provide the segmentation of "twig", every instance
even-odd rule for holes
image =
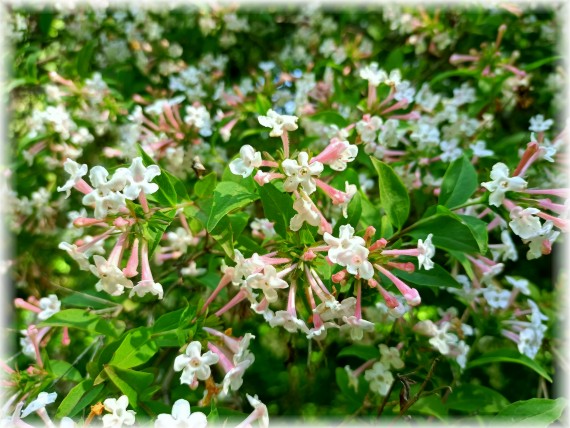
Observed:
[[[433,361],[429,371],[424,381],[421,385],[419,390],[416,394],[411,400],[407,401],[403,408],[400,409],[400,414],[395,418],[397,419],[402,416],[407,410],[421,398],[421,395],[433,375],[436,365],[439,360],[439,357],[436,357]]]

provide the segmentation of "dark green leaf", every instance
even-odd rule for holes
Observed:
[[[119,334],[114,325],[108,321],[103,319],[97,315],[90,313],[86,310],[82,309],[66,309],[68,310],[63,310],[53,315],[48,319],[39,323],[39,327],[51,326],[76,328],[98,334],[106,335],[114,337],[118,337]]]
[[[485,354],[478,358],[469,362],[467,365],[468,369],[473,367],[495,363],[505,362],[510,363],[514,363],[524,365],[535,371],[535,372],[552,383],[552,379],[545,369],[536,362],[525,355],[521,354],[517,351],[509,349],[503,349],[501,350],[495,351]]]
[[[464,155],[450,164],[444,176],[439,197],[439,204],[451,208],[461,205],[469,199],[478,186],[477,174],[474,167]]]
[[[410,202],[408,192],[402,181],[390,166],[374,158],[370,158],[378,174],[379,180],[380,204],[385,211],[390,221],[396,228],[400,229],[407,219],[410,211]]]
[[[269,183],[259,187],[259,193],[266,218],[274,223],[275,230],[281,237],[286,238],[289,227],[289,220],[295,215],[295,211],[293,208],[293,202],[289,194],[280,192],[273,184]]]
[[[509,401],[505,397],[495,390],[483,386],[472,384],[465,384],[453,389],[446,402],[446,408],[471,413],[495,413],[509,405]]]
[[[349,356],[355,356],[360,358],[366,360],[376,359],[380,357],[380,353],[377,346],[372,346],[362,345],[354,344],[356,345],[351,345],[344,348],[341,351],[338,355],[338,357]]]

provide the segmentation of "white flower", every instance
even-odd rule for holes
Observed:
[[[39,301],[39,305],[42,310],[38,315],[38,319],[43,320],[47,319],[56,313],[60,311],[61,303],[58,299],[56,295],[52,294],[47,297],[41,298]]]
[[[508,223],[514,233],[523,239],[530,239],[540,234],[542,230],[542,226],[539,218],[532,215],[541,212],[537,209],[532,207],[524,209],[516,205],[510,212],[510,216],[512,220]]]
[[[130,172],[125,168],[119,168],[113,175],[112,180],[106,180],[109,174],[107,170],[100,166],[96,166],[91,169],[89,177],[94,190],[83,197],[82,202],[85,205],[95,205],[95,218],[105,218],[108,212],[115,213],[121,208],[125,206],[125,196],[121,193],[127,183],[127,179]]]
[[[269,416],[268,411],[266,405],[261,402],[258,398],[257,394],[253,397],[248,394],[245,394],[251,406],[254,407],[254,411],[256,418],[259,422],[259,428],[269,428]]]
[[[456,355],[456,360],[459,365],[462,369],[465,369],[467,360],[467,354],[470,348],[462,339],[457,345],[454,350],[454,352]]]
[[[344,225],[339,227],[339,238],[334,237],[328,233],[323,234],[323,238],[330,247],[328,251],[328,258],[334,263],[339,263],[338,259],[343,256],[346,252],[351,250],[356,247],[365,245],[364,239],[358,236],[354,236],[355,230],[351,225]]]
[[[354,275],[359,275],[363,279],[367,280],[373,278],[374,270],[372,265],[367,259],[369,252],[369,250],[362,246],[357,246],[350,253],[350,258],[346,253],[339,258],[339,264],[342,266],[346,266],[348,272]]]
[[[490,177],[493,181],[481,183],[481,185],[491,192],[489,200],[490,205],[499,207],[504,200],[506,191],[521,191],[525,189],[527,185],[526,181],[520,177],[515,177],[509,178],[509,171],[507,167],[504,163],[497,163],[493,166]]]
[[[78,263],[81,270],[90,270],[90,265],[88,256],[84,252],[78,251],[78,247],[74,244],[70,244],[66,242],[61,242],[58,246],[58,248],[66,251],[70,257],[74,259]]]
[[[287,115],[281,115],[277,113],[271,109],[269,109],[266,116],[259,116],[258,120],[261,125],[272,129],[269,135],[273,137],[277,137],[282,136],[284,131],[293,131],[299,127],[296,123],[299,117]]]
[[[197,244],[197,238],[194,237],[191,232],[182,227],[178,227],[174,232],[168,232],[166,235],[167,240],[169,241],[169,245],[172,250],[179,251],[182,253],[186,253],[188,249],[188,246],[192,246]]]
[[[400,354],[398,349],[394,347],[389,347],[384,344],[380,344],[379,348],[381,356],[380,361],[382,363],[387,367],[391,367],[395,369],[400,369],[404,367],[404,364],[400,357]]]
[[[433,234],[429,234],[424,243],[420,238],[418,241],[418,249],[419,253],[418,258],[418,268],[424,267],[425,270],[429,270],[433,268],[434,264],[431,259],[435,254],[435,248],[431,241]]]
[[[292,231],[298,231],[302,226],[305,222],[313,226],[320,226],[320,217],[319,213],[317,209],[309,198],[302,197],[294,201],[293,207],[297,213],[297,214],[292,217],[290,221],[290,226],[289,226]]]
[[[157,283],[152,280],[140,280],[131,290],[129,294],[129,298],[134,296],[135,294],[139,297],[142,297],[149,293],[157,296],[160,301],[163,297],[163,288],[161,284]]]
[[[335,318],[342,319],[343,317],[347,317],[354,313],[356,301],[356,297],[349,297],[344,299],[339,303],[336,299],[332,298],[326,300],[320,303],[313,311],[315,313],[319,314],[319,315],[323,321],[328,321]]]
[[[77,182],[81,180],[83,176],[87,174],[88,168],[86,164],[80,165],[74,161],[68,158],[64,164],[64,170],[71,175],[70,177],[64,185],[60,187],[57,187],[57,191],[61,192],[64,191],[66,192],[66,198],[68,198],[70,194],[70,189],[77,184]]]
[[[496,260],[500,259],[503,261],[507,260],[518,261],[518,253],[513,241],[508,230],[506,229],[501,232],[501,236],[502,244],[492,244],[489,246],[493,255],[493,259]]]
[[[102,418],[104,428],[105,427],[121,428],[123,424],[128,425],[133,425],[135,422],[135,412],[132,410],[126,410],[129,404],[127,395],[123,395],[118,399],[110,398],[103,401],[105,410],[113,413],[104,415]]]
[[[447,332],[451,325],[449,322],[443,322],[440,328],[434,325],[436,329],[434,336],[429,339],[429,343],[443,355],[449,354],[450,350],[450,345],[454,345],[457,343],[458,339],[456,335],[451,333],[447,333]]]
[[[550,247],[553,242],[557,239],[561,232],[553,231],[553,222],[549,220],[544,223],[544,224],[540,232],[537,236],[533,237],[527,240],[522,241],[529,245],[529,249],[527,253],[527,260],[535,259],[540,257],[544,254],[550,253],[550,249],[545,246],[546,243]]]
[[[144,108],[144,112],[148,114],[160,115],[163,111],[165,105],[173,106],[181,103],[186,98],[183,96],[178,96],[169,100],[165,99],[160,99],[149,105]]]
[[[359,74],[361,78],[367,80],[371,86],[377,86],[385,81],[387,77],[387,73],[382,69],[378,69],[378,62],[372,62],[371,64],[359,70]]]
[[[286,330],[291,333],[295,333],[300,331],[308,335],[309,330],[304,321],[293,316],[290,312],[281,310],[276,312],[273,318],[269,321],[270,327],[281,326]]]
[[[361,278],[366,279],[372,278],[374,271],[372,264],[368,260],[369,250],[364,247],[365,242],[363,238],[354,235],[354,228],[350,225],[342,225],[339,230],[339,238],[334,237],[328,233],[323,234],[323,238],[330,247],[328,253],[328,257],[331,262],[347,267],[347,271],[354,275],[360,275]]]
[[[316,189],[316,184],[312,176],[319,176],[323,170],[323,164],[317,161],[310,164],[308,163],[309,157],[308,153],[302,151],[298,156],[298,161],[291,159],[287,159],[282,162],[282,166],[287,178],[284,183],[284,187],[285,191],[290,192],[297,190],[299,184],[308,195],[312,194]]]
[[[441,141],[440,147],[443,152],[440,156],[441,160],[445,162],[451,162],[459,158],[463,153],[462,149],[458,148],[458,139],[454,138],[447,141]]]
[[[278,296],[276,289],[288,288],[289,284],[277,276],[277,272],[274,266],[270,265],[265,265],[262,272],[256,273],[249,276],[246,281],[248,286],[254,289],[261,289],[267,299],[267,301],[271,303],[277,301]]]
[[[493,156],[495,152],[486,148],[486,142],[481,140],[477,140],[474,144],[470,144],[469,147],[473,152],[473,155],[479,157],[479,158]]]
[[[348,316],[350,317],[343,316],[342,318],[345,323],[341,326],[341,330],[350,330],[350,335],[352,340],[362,340],[364,331],[374,331],[374,323],[368,321],[363,319],[359,319],[355,316]]]
[[[237,391],[241,387],[243,383],[243,376],[247,368],[254,362],[254,358],[252,354],[249,354],[246,358],[237,364],[231,370],[227,372],[222,382],[222,390],[224,394],[228,393],[230,389],[233,391]]]
[[[489,287],[483,290],[483,295],[490,307],[496,309],[503,309],[507,308],[511,296],[511,292],[507,290],[500,290],[493,287]]]
[[[396,85],[396,91],[393,98],[397,101],[407,100],[410,103],[414,101],[414,97],[416,92],[415,88],[412,87],[410,81],[405,80],[400,83]]]
[[[240,150],[240,158],[237,158],[230,162],[229,167],[231,172],[236,175],[240,175],[244,178],[250,176],[254,169],[260,167],[262,163],[261,153],[255,150],[252,146],[248,145],[243,145]]]
[[[526,295],[530,295],[529,282],[528,280],[524,278],[520,278],[518,279],[514,277],[506,275],[505,278],[507,282],[515,288],[519,290],[522,294]]]
[[[266,218],[255,218],[250,224],[251,229],[256,232],[263,234],[265,239],[269,239],[275,236],[276,233],[274,227],[274,223],[270,221]]]
[[[33,412],[37,411],[44,408],[48,405],[55,402],[57,397],[57,393],[53,392],[54,393],[40,392],[35,400],[29,403],[27,407],[23,410],[20,417],[24,418]]]
[[[159,189],[158,185],[154,183],[149,182],[161,173],[160,168],[156,165],[151,165],[148,167],[144,167],[141,156],[133,159],[131,166],[128,169],[129,174],[127,176],[128,183],[124,189],[123,193],[127,199],[135,200],[142,191],[146,195],[155,193]]]
[[[204,106],[187,106],[185,110],[186,110],[186,115],[184,118],[184,122],[190,126],[194,126],[199,129],[199,134],[204,137],[212,136],[211,125],[211,118],[210,114]]]
[[[389,370],[387,366],[380,362],[376,362],[369,370],[365,371],[364,376],[367,381],[369,381],[370,387],[371,390],[382,396],[385,396],[390,388],[394,380],[392,373]]]
[[[125,288],[132,288],[133,284],[116,265],[109,262],[101,256],[96,255],[92,257],[96,266],[90,266],[91,272],[99,278],[99,282],[95,286],[97,291],[101,291],[103,290],[114,296],[118,296],[123,294]]]
[[[210,365],[216,364],[219,360],[219,356],[211,351],[208,351],[202,355],[201,352],[201,343],[197,341],[193,341],[188,345],[184,354],[177,356],[174,362],[174,370],[177,372],[182,370],[181,383],[191,385],[197,377],[198,380],[205,380],[209,378],[211,373]]]
[[[187,267],[181,269],[180,273],[184,276],[188,276],[195,277],[200,276],[207,272],[207,269],[203,268],[197,268],[196,262],[194,260],[190,261]]]
[[[544,120],[544,116],[540,114],[531,118],[530,121],[529,131],[536,132],[543,132],[548,130],[553,124],[554,123],[552,119]]]
[[[390,72],[388,77],[384,79],[383,83],[389,86],[394,86],[394,87],[400,84],[401,82],[401,72],[397,69],[395,69]]]
[[[155,428],[207,428],[207,418],[205,414],[201,412],[197,412],[191,413],[191,408],[189,402],[184,399],[179,399],[173,405],[171,414],[160,414],[158,415],[154,425]]]
[[[527,328],[520,332],[519,337],[518,349],[521,354],[523,354],[532,359],[534,359],[539,350],[542,343],[543,337],[543,331],[533,326]]]

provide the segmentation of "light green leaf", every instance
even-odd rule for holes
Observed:
[[[109,380],[124,394],[128,397],[130,406],[136,407],[139,394],[146,388],[152,384],[154,377],[151,373],[142,372],[120,368],[116,366],[106,365],[104,371]]]
[[[120,345],[114,353],[110,361],[110,364],[120,368],[129,368],[136,367],[145,363],[153,357],[159,349],[155,341],[151,339],[151,333],[145,328],[140,327],[127,332]]]
[[[495,422],[507,423],[511,424],[515,423],[524,424],[525,426],[540,427],[546,427],[558,420],[567,406],[567,402],[565,398],[559,398],[555,400],[549,399],[544,399],[534,398],[524,401],[518,401],[506,407],[497,414],[494,419]]]
[[[258,195],[250,192],[242,186],[233,182],[220,182],[216,187],[214,191],[213,202],[207,224],[207,228],[208,232],[212,232],[221,219],[232,211],[243,207],[258,199]]]

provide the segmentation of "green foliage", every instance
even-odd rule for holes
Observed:
[[[444,176],[439,197],[439,204],[449,208],[452,208],[460,205],[467,201],[474,192],[478,186],[477,174],[475,169],[469,160],[464,155],[450,164]]]
[[[521,401],[516,402],[504,408],[495,416],[494,421],[502,423],[520,423],[531,426],[538,427],[545,427],[559,420],[567,406],[567,401],[563,398],[559,398],[555,400],[534,398],[529,400]]]
[[[392,225],[399,229],[403,226],[409,215],[410,207],[410,202],[408,192],[401,180],[389,165],[379,161],[375,158],[371,158],[374,167],[378,175],[380,194],[380,204],[386,213]]]

